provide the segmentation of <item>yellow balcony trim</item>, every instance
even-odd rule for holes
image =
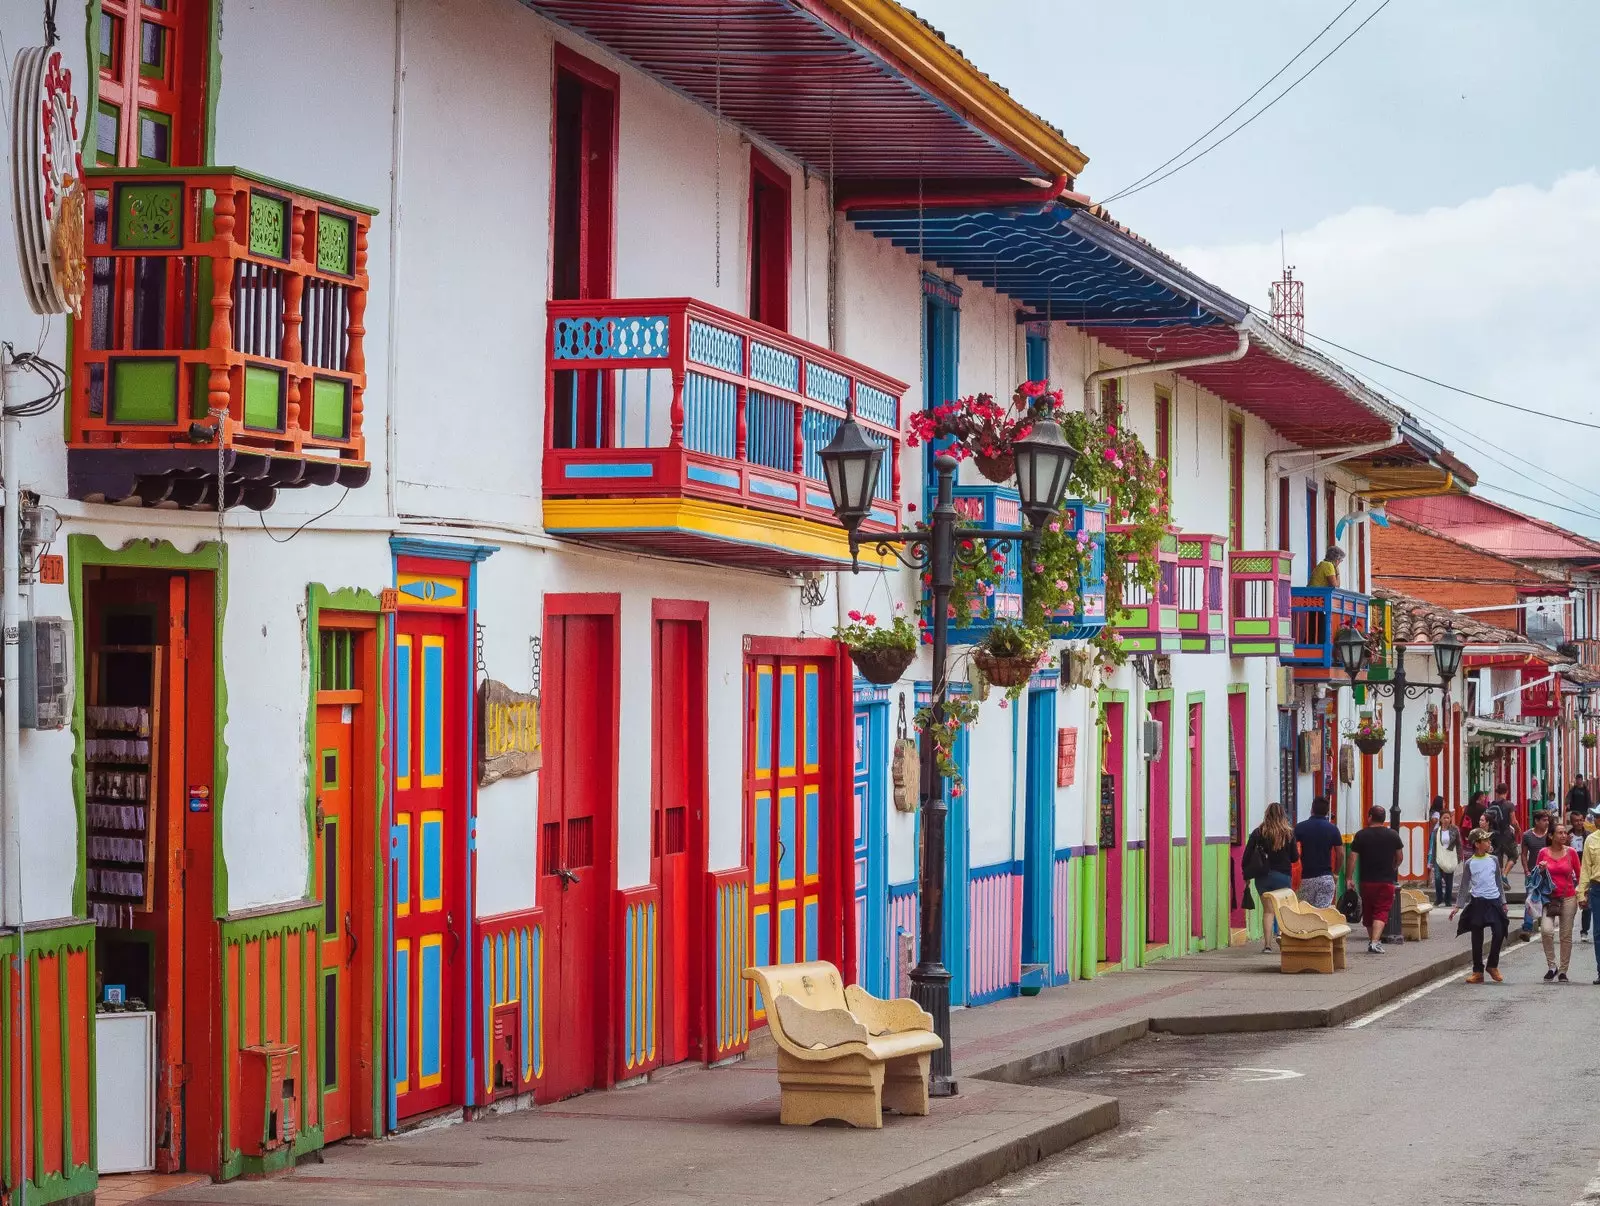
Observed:
[[[848,565],[851,559],[845,531],[807,519],[692,498],[585,499],[549,499],[544,502],[544,527],[553,534],[597,536],[655,532],[680,532],[727,542],[774,549]],[[892,554],[880,556],[873,548],[861,549],[860,564],[875,568],[895,565]]]

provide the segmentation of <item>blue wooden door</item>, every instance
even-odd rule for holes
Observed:
[[[889,996],[887,953],[884,946],[887,894],[886,850],[887,838],[888,753],[887,744],[888,706],[884,690],[858,684],[854,711],[853,852],[857,981],[875,995]]]
[[[1050,965],[1053,932],[1051,907],[1054,858],[1056,688],[1052,686],[1029,691],[1026,767],[1022,963]]]
[[[944,911],[944,963],[951,975],[950,995],[951,1005],[965,1005],[968,998],[969,932],[969,845],[968,804],[970,785],[968,770],[968,733],[964,727],[959,733],[952,749],[953,759],[962,777],[962,788],[955,792],[949,779],[942,782],[948,812],[946,828]]]

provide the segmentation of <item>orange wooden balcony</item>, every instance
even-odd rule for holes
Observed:
[[[880,505],[862,527],[866,534],[896,529],[900,520],[899,429],[903,383],[815,345],[711,305],[685,298],[558,301],[549,303],[543,496],[544,527],[551,533],[703,561],[787,570],[834,568],[851,561],[845,534],[835,520],[819,457],[852,404],[859,422],[885,449],[876,497]],[[862,561],[880,560],[866,549]]]
[[[365,370],[363,321],[367,300],[366,249],[371,210],[292,187],[233,168],[90,170],[85,242],[90,276],[81,316],[74,321],[68,461],[69,493],[77,499],[215,508],[220,449],[224,506],[270,507],[277,489],[317,484],[364,485],[370,475],[362,429]]]

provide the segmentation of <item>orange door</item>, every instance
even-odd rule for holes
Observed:
[[[363,693],[353,687],[356,633],[346,630],[322,631],[314,772],[316,779],[317,880],[324,909],[321,956],[322,1053],[319,1063],[322,1082],[324,1139],[329,1142],[349,1135],[351,1127],[352,1053],[358,1043],[352,1018],[353,966],[358,940],[352,861],[356,829],[353,797],[356,715]]]

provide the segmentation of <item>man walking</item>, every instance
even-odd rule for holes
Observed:
[[[1595,807],[1589,812],[1590,831],[1582,846],[1579,883],[1577,889],[1579,900],[1586,903],[1592,916],[1600,918],[1600,807]],[[1596,973],[1595,985],[1600,986],[1600,943],[1595,943]]]
[[[1524,833],[1520,840],[1520,859],[1525,878],[1530,874],[1538,859],[1539,852],[1549,845],[1550,816],[1548,812],[1540,810],[1533,814],[1533,827]],[[1526,902],[1521,930],[1526,940],[1531,940],[1536,909]]]
[[[1326,908],[1334,903],[1336,883],[1333,868],[1333,852],[1343,846],[1342,832],[1328,819],[1330,808],[1325,796],[1314,797],[1311,807],[1311,816],[1297,824],[1294,831],[1301,871],[1301,881],[1297,893],[1298,899],[1316,908]]]
[[[1346,879],[1359,877],[1364,922],[1369,934],[1368,953],[1384,954],[1381,940],[1384,928],[1395,902],[1399,867],[1405,852],[1404,843],[1398,832],[1386,824],[1386,809],[1376,805],[1369,809],[1366,826],[1353,837],[1346,859]]]

